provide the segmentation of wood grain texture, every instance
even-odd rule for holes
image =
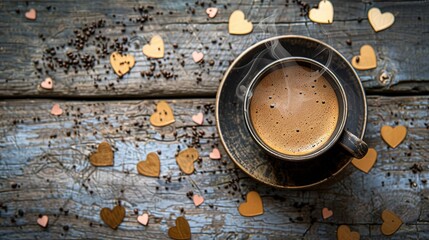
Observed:
[[[50,100],[10,100],[0,102],[0,234],[10,239],[106,238],[119,239],[144,238],[152,239],[167,238],[168,229],[175,225],[175,219],[182,214],[189,221],[193,239],[259,238],[316,239],[334,239],[338,225],[347,224],[354,231],[358,231],[363,239],[389,239],[380,233],[381,213],[384,209],[389,209],[399,216],[405,224],[390,239],[429,239],[429,195],[428,184],[423,181],[429,178],[429,173],[427,164],[429,131],[428,113],[429,97],[391,97],[369,96],[368,101],[368,125],[365,141],[378,152],[378,161],[368,175],[349,165],[337,182],[306,191],[289,191],[270,188],[255,181],[237,169],[219,144],[213,114],[209,111],[205,114],[206,122],[202,125],[197,125],[191,120],[193,115],[213,105],[215,99],[168,100],[176,115],[176,123],[164,128],[154,128],[149,123],[149,117],[154,111],[157,101],[153,100],[137,101],[57,101],[65,112],[59,117],[50,115],[49,111],[54,102]],[[198,138],[201,161],[195,163],[195,173],[188,176],[182,174],[175,160],[175,154],[197,140]],[[253,190],[259,192],[263,201],[265,214],[252,218],[241,217],[237,209],[247,192]],[[103,140],[109,142],[115,153],[114,167],[96,168],[89,163],[89,156]],[[150,178],[137,174],[135,164],[147,154],[158,151],[161,162],[161,178]],[[398,124],[406,126],[409,130],[405,141],[393,150],[380,138],[380,128],[385,124],[394,126]],[[118,200],[126,209],[126,217],[117,230],[112,230],[102,222],[99,216],[101,208],[115,206]],[[137,222],[137,214],[132,213],[135,208],[150,211],[149,225],[145,227]],[[195,207],[191,198],[186,196],[190,191],[204,197],[205,201],[201,206]],[[48,228],[43,230],[36,222],[39,214],[47,214],[50,220]],[[222,155],[221,161],[208,159],[213,145],[218,145]],[[334,212],[331,218],[323,220],[320,210],[325,207]],[[410,168],[417,169],[414,165],[422,168],[414,173]]]
[[[279,0],[258,2],[250,1],[237,1],[229,3],[225,0],[220,0],[215,4],[195,5],[195,1],[148,0],[140,4],[133,1],[99,0],[84,4],[73,1],[60,2],[54,1],[45,1],[29,2],[28,7],[24,1],[7,0],[0,3],[0,97],[49,97],[132,98],[170,96],[214,96],[219,83],[230,62],[244,50],[258,41],[273,36],[285,34],[297,34],[315,37],[327,42],[337,49],[348,59],[359,54],[360,47],[365,44],[371,44],[377,53],[378,67],[374,70],[358,72],[368,92],[388,92],[425,93],[429,92],[428,76],[429,66],[425,64],[428,53],[429,3],[424,1],[404,1],[368,3],[356,1],[332,1],[335,9],[334,24],[324,25],[322,29],[304,16],[300,16],[301,11],[298,4]],[[78,51],[67,44],[70,39],[75,39],[73,31],[100,19],[105,20],[105,27],[100,28],[101,33],[109,39],[105,45],[113,44],[115,38],[128,37],[128,52],[136,57],[136,64],[130,73],[119,79],[111,68],[107,57],[94,61],[94,70],[78,69],[77,73],[72,70],[66,74],[57,67],[55,72],[41,61],[46,48],[56,47],[56,57],[66,59],[66,51],[95,56],[96,46],[95,35],[89,38],[83,49]],[[367,20],[367,11],[372,5],[395,14],[396,20],[392,27],[379,33],[374,32]],[[245,36],[234,36],[227,33],[229,15],[236,9],[242,10],[255,26],[253,33]],[[142,54],[142,48],[156,33],[164,38],[166,55],[160,62],[149,60]],[[141,15],[132,9],[141,5],[154,7],[148,14],[154,18],[142,24],[135,21]],[[141,77],[140,72],[149,70],[151,63],[156,65],[155,76],[160,70],[171,71],[174,77]],[[47,75],[55,80],[54,90],[44,90],[37,87]],[[194,63],[191,55],[194,50],[202,51],[205,56],[205,63],[201,64]],[[23,15],[28,8],[36,8],[38,16],[36,21],[28,21]],[[204,10],[210,6],[219,7],[219,12],[215,18],[209,20]],[[383,71],[392,76],[388,81],[380,82],[378,77]],[[347,38],[352,40],[352,46],[346,44]],[[320,1],[309,1],[310,7]],[[328,40],[321,31],[329,35]],[[37,68],[33,61],[39,61]],[[114,52],[109,47],[108,53]],[[213,65],[208,64],[213,59]],[[178,47],[174,48],[176,42]]]

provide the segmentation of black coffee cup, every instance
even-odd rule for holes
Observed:
[[[347,97],[341,83],[329,68],[314,60],[303,57],[288,57],[286,58],[280,59],[264,67],[253,79],[247,89],[244,100],[244,117],[247,127],[256,143],[267,153],[280,159],[292,161],[299,161],[313,159],[321,155],[330,149],[336,144],[339,144],[354,157],[359,159],[365,156],[368,150],[368,147],[366,143],[350,132],[344,129],[347,119],[348,108]],[[329,138],[323,144],[313,151],[308,153],[293,155],[283,153],[269,146],[258,134],[251,120],[250,111],[250,104],[255,88],[264,77],[276,70],[287,67],[289,65],[296,65],[303,66],[319,73],[327,80],[335,92],[338,103],[338,111],[339,109],[338,119],[335,128]]]

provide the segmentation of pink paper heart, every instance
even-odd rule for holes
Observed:
[[[199,52],[195,51],[192,53],[192,57],[194,61],[194,62],[198,63],[199,62],[203,59],[204,55],[202,52]]]
[[[62,114],[63,112],[64,111],[60,108],[59,104],[54,104],[51,110],[51,114],[57,116]]]
[[[199,112],[201,113],[196,114],[198,115],[193,115],[192,118],[192,120],[196,123],[200,125],[202,125],[204,121],[204,118],[203,113]]]
[[[39,225],[44,228],[48,225],[48,220],[49,222],[48,216],[44,215],[42,217],[38,218],[37,223]]]
[[[193,201],[195,206],[199,206],[200,205],[204,202],[204,198],[203,197],[196,194],[194,195],[193,196]]]
[[[30,20],[35,20],[36,18],[36,11],[35,9],[31,9],[25,13],[25,17]]]
[[[141,224],[146,226],[148,223],[149,219],[149,215],[146,213],[142,214],[144,215],[138,216],[137,221]]]
[[[221,156],[220,151],[216,148],[215,147],[209,155],[210,158],[214,160],[217,160],[221,158]]]
[[[53,87],[53,80],[49,77],[47,77],[40,85],[42,88],[47,89],[52,89]]]
[[[218,9],[219,8],[208,8],[206,9],[206,13],[207,13],[209,18],[213,18],[217,15]]]
[[[333,211],[328,209],[328,207],[327,209],[326,207],[322,209],[322,215],[323,219],[326,219],[332,216],[333,215]]]

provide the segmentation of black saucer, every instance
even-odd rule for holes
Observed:
[[[312,160],[297,163],[289,162],[267,155],[253,139],[245,124],[243,100],[246,89],[252,79],[263,67],[272,62],[285,57],[296,56],[311,58],[325,65],[329,64],[330,69],[342,83],[347,96],[348,106],[348,115],[345,129],[362,138],[365,131],[367,116],[367,108],[365,94],[358,76],[347,60],[338,52],[328,45],[315,39],[303,36],[296,36],[290,35],[271,38],[255,44],[244,52],[235,60],[226,73],[217,93],[216,110],[217,126],[223,146],[233,161],[245,172],[255,179],[272,186],[282,188],[306,188],[324,182],[336,175],[351,161],[351,157],[341,147],[336,145],[322,156]]]

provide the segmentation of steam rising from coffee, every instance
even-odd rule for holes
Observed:
[[[296,33],[293,32],[293,25],[297,23],[283,24],[288,26],[288,32],[277,32],[280,27],[276,24],[276,20],[280,14],[280,10],[275,10],[273,14],[259,22],[256,26],[252,34],[248,36],[254,38],[252,42],[256,43],[272,37],[283,35],[303,35],[315,38],[323,41],[331,45],[331,39],[324,29],[322,25],[309,22],[304,22],[307,31],[304,35],[302,32]],[[277,39],[273,39],[264,43],[266,48],[253,58],[254,59],[244,66],[234,67],[234,69],[241,68],[247,70],[236,90],[236,94],[239,100],[243,101],[249,86],[249,80],[248,80],[250,73],[259,71],[261,67],[275,60],[291,57],[294,56],[286,50],[279,42]],[[319,45],[315,50],[311,58],[314,58],[326,51],[328,52],[328,58],[326,62],[321,64],[328,68],[331,62],[332,54],[331,50],[321,45]],[[325,70],[317,71],[312,74],[313,78],[308,80],[311,81],[321,76]],[[290,102],[291,98],[286,101]]]
[[[285,24],[278,26],[275,21],[279,15],[278,11],[269,17],[263,20],[255,27],[255,31],[252,35],[256,43],[265,40],[263,49],[246,65],[240,66],[240,70],[246,73],[242,78],[236,90],[236,94],[239,99],[244,101],[246,96],[250,106],[245,108],[246,115],[249,115],[255,132],[269,148],[287,155],[305,155],[323,147],[328,141],[336,128],[339,114],[338,101],[335,93],[329,81],[324,78],[326,70],[330,65],[333,53],[322,44],[314,44],[314,49],[293,49],[293,45],[288,46],[276,39],[264,40],[281,35],[303,35],[303,33],[295,34],[291,31],[293,24],[289,24],[288,32],[278,33],[277,29],[284,29]],[[312,37],[330,43],[330,39],[321,25],[312,23],[308,25],[304,23],[307,30],[306,36]],[[312,59],[320,64],[309,64],[307,59]],[[303,60],[285,60],[292,57],[297,57]],[[326,59],[326,62],[320,62],[320,59]],[[293,44],[294,39],[287,43]]]

